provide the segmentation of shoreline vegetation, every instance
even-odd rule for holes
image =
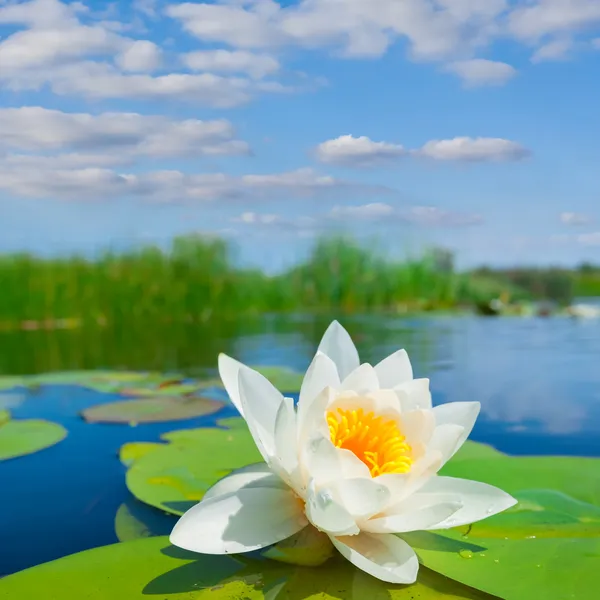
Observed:
[[[242,268],[236,265],[229,244],[224,240],[210,237],[188,236],[175,238],[169,250],[148,246],[125,252],[107,252],[94,259],[72,256],[61,258],[44,258],[23,253],[0,256],[0,330],[71,329],[90,324],[99,326],[125,324],[134,320],[159,320],[163,322],[205,322],[213,318],[274,313],[337,311],[347,313],[377,310],[394,314],[434,311],[474,310],[483,313],[496,302],[506,314],[527,314],[527,307],[538,301],[548,301],[559,307],[568,305],[574,297],[600,296],[600,266],[583,265],[573,270],[554,268],[497,270],[484,267],[467,272],[455,270],[452,252],[434,248],[417,258],[391,259],[347,236],[325,237],[318,240],[305,261],[279,274],[270,276],[257,269]]]

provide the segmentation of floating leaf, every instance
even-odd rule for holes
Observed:
[[[303,600],[310,598],[329,600],[492,600],[493,598],[421,567],[418,583],[410,586],[395,585],[382,582],[363,573],[337,555],[323,566],[313,568],[288,565],[274,561],[254,559],[247,556],[217,556],[193,554],[170,546],[166,537],[153,537],[89,550],[34,567],[0,579],[0,599],[39,598],[46,600],[146,600],[153,597],[162,600]]]
[[[165,515],[144,504],[134,501],[128,504],[122,504],[117,511],[115,518],[115,533],[120,542],[131,541],[137,539],[169,534],[176,521],[175,517]]]
[[[163,444],[134,460],[127,473],[126,480],[129,490],[140,500],[167,512],[180,515],[202,498],[205,492],[220,479],[235,469],[263,460],[242,418],[220,420],[219,424],[228,429],[208,428],[192,429],[168,433],[161,436],[169,444]],[[131,457],[133,451],[130,443],[126,454]]]
[[[523,539],[483,538],[465,539],[458,531],[449,530],[441,534],[425,532],[403,535],[416,551],[422,564],[458,581],[507,600],[542,597],[546,600],[572,599],[587,600],[596,597],[600,584],[600,538],[566,538],[532,537]]]
[[[168,397],[144,398],[132,400],[127,400],[97,405],[84,410],[82,414],[86,421],[91,422],[118,423],[138,423],[161,422],[183,420],[215,413],[225,405],[221,402],[200,397],[182,398]]]
[[[120,460],[125,466],[129,466],[136,460],[156,449],[164,446],[161,444],[149,442],[132,442],[123,445],[120,450],[119,455]]]
[[[27,381],[25,377],[9,376],[0,376],[0,391],[9,390],[18,387],[24,387],[27,385]]]
[[[129,388],[125,388],[121,390],[121,394],[128,396],[169,397],[182,396],[194,393],[203,388],[199,383],[179,383],[177,384],[170,385],[163,387],[157,387],[147,388],[143,387]]]
[[[511,493],[532,489],[549,489],[562,492],[575,499],[600,506],[600,459],[573,457],[525,457],[501,456],[493,460],[481,459],[450,460],[443,468],[440,474],[485,482]]]
[[[27,455],[52,446],[66,438],[67,431],[59,424],[41,420],[10,420],[0,425],[0,461]]]
[[[336,552],[329,537],[312,526],[308,525],[298,533],[267,549],[262,554],[267,558],[290,564],[306,566],[319,566],[328,560]]]

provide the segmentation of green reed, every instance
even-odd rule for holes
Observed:
[[[279,275],[269,276],[259,270],[240,269],[233,260],[228,244],[220,239],[193,236],[176,238],[168,251],[151,246],[123,252],[107,252],[94,259],[73,256],[61,258],[43,258],[26,254],[0,256],[0,324],[6,328],[13,324],[37,326],[33,323],[66,318],[65,327],[73,327],[82,322],[108,323],[126,326],[133,320],[152,326],[153,321],[168,322],[204,322],[213,318],[270,312],[359,311],[374,309],[396,311],[449,308],[491,299],[508,287],[490,278],[476,278],[454,272],[451,264],[433,253],[401,260],[392,260],[376,250],[343,236],[319,239],[305,262]]]

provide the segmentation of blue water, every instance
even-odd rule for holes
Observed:
[[[499,449],[512,454],[563,454],[600,457],[600,321],[577,321],[566,319],[505,319],[464,317],[414,319],[359,317],[344,321],[357,341],[362,360],[374,363],[400,347],[408,348],[417,377],[430,377],[435,403],[466,400],[481,400],[483,410],[472,434],[474,440],[491,443]],[[86,407],[114,400],[116,396],[68,386],[43,386],[38,392],[26,392],[27,400],[12,411],[14,418],[43,418],[62,423],[70,432],[65,442],[33,455],[0,463],[0,576],[85,549],[117,541],[113,526],[117,509],[125,501],[134,510],[151,516],[157,531],[168,532],[174,523],[173,518],[133,500],[125,485],[125,469],[116,458],[121,445],[129,441],[158,441],[160,433],[182,428],[214,425],[216,420],[236,414],[231,405],[214,415],[182,422],[128,426],[85,423],[77,414]],[[266,320],[265,333],[230,339],[226,351],[247,364],[281,364],[304,370],[308,366],[324,325],[299,317],[290,320],[284,334]],[[198,367],[214,367],[214,362]]]

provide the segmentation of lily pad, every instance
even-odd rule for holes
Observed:
[[[329,600],[491,600],[491,596],[470,588],[424,568],[420,570],[418,583],[408,586],[387,584],[365,574],[337,555],[321,567],[302,567],[242,556],[214,556],[189,553],[170,546],[166,537],[153,537],[89,550],[34,567],[0,579],[0,599],[39,598],[46,600],[126,600],[146,600],[153,597],[162,600],[304,600],[310,598]]]
[[[84,410],[82,414],[86,422],[121,423],[140,423],[161,422],[183,420],[215,413],[225,405],[221,402],[200,397],[183,398],[173,397],[142,398],[133,400],[127,400],[97,405]]]
[[[511,493],[532,489],[548,489],[562,492],[577,500],[600,506],[600,459],[591,458],[550,456],[546,457],[524,457],[502,456],[490,460],[481,458],[460,460],[451,459],[444,467],[440,474],[479,481],[491,484]]]
[[[198,383],[179,383],[170,385],[162,387],[158,386],[149,388],[145,387],[130,387],[122,389],[121,393],[126,396],[170,397],[182,396],[194,393],[202,389],[203,386]]]
[[[171,516],[167,516],[144,504],[136,502],[135,500],[126,504],[122,504],[117,511],[115,518],[115,533],[120,542],[124,542],[147,537],[162,536],[169,534],[176,522],[175,518]]]
[[[9,390],[18,387],[24,387],[28,384],[25,377],[11,376],[0,376],[0,391]]]
[[[600,538],[530,537],[522,539],[471,537],[465,538],[458,531],[448,530],[442,534],[423,532],[402,536],[413,546],[422,564],[458,581],[507,600],[541,597],[545,600],[566,599],[586,600],[596,597],[600,584]]]
[[[225,428],[203,428],[178,431],[165,434],[160,438],[170,443],[157,445],[153,450],[145,446],[127,472],[126,480],[129,490],[140,500],[172,514],[181,515],[191,506],[202,498],[204,494],[212,485],[235,469],[254,463],[263,461],[242,418],[233,418],[217,422]],[[129,460],[135,454],[136,444],[128,444],[126,453]]]
[[[67,434],[66,429],[59,424],[42,420],[9,420],[0,424],[0,461],[31,454],[54,445],[63,440]]]
[[[123,465],[129,467],[136,460],[140,458],[154,449],[162,447],[162,444],[150,442],[133,442],[122,445],[119,454],[119,458]]]

